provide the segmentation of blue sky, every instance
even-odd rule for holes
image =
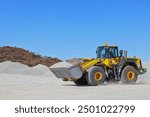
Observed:
[[[0,2],[0,46],[7,46],[5,45],[21,47],[47,56],[57,57],[63,59],[75,57],[96,57],[95,51],[98,45],[102,45],[105,41],[112,45],[118,45],[120,49],[124,49],[128,50],[128,55],[132,57],[135,55],[142,58],[145,61],[150,61],[150,0],[140,0],[4,0]]]

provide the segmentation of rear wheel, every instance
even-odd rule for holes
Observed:
[[[95,67],[91,67],[88,71],[88,75],[87,78],[88,85],[95,86],[101,84],[103,84],[105,82],[106,78],[104,69],[102,67],[94,66]]]
[[[82,74],[84,75],[79,79],[73,82],[77,85],[80,86],[86,86],[88,83],[86,79],[86,75],[88,74],[84,73],[86,74]]]
[[[126,83],[132,84],[136,83],[138,75],[137,70],[132,66],[129,65],[125,67],[122,72],[121,77],[121,81],[126,84],[128,84]]]

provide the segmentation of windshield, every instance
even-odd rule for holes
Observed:
[[[116,47],[98,47],[97,52],[97,58],[113,58],[118,57],[118,48]]]
[[[106,49],[103,47],[99,47],[97,50],[97,58],[106,58]]]

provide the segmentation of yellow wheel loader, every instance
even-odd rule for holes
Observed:
[[[94,58],[84,58],[80,59],[81,63],[75,64],[68,68],[64,67],[54,68],[50,68],[50,69],[54,74],[57,78],[61,78],[64,81],[72,81],[77,85],[86,85],[95,86],[101,84],[102,84],[106,81],[112,81],[110,80],[117,81],[122,81],[122,82],[127,84],[127,83],[131,84],[136,83],[137,79],[139,74],[144,74],[146,71],[146,69],[143,69],[141,61],[141,59],[136,57],[132,58],[127,57],[127,51],[120,50],[119,52],[118,47],[119,46],[109,46],[108,44],[104,44],[104,46],[99,46],[96,51],[97,55],[97,58],[93,59]]]

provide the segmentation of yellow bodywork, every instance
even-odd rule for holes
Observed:
[[[109,68],[113,68],[112,64],[113,65],[116,65],[120,63],[120,58],[118,57],[114,58],[106,58],[102,59],[96,58],[98,59],[84,58],[82,59],[83,63],[82,62],[81,66],[84,72],[85,71],[86,71],[91,67],[99,63],[103,64],[107,67]],[[128,59],[132,59],[133,60],[134,59],[136,63],[138,68],[142,67],[140,66],[141,64],[140,65],[141,59],[139,58],[125,58]]]
[[[121,60],[117,57],[118,58],[108,58],[102,59],[102,63],[105,64],[106,67],[111,68],[112,68],[112,65],[115,65],[119,63],[120,61]]]
[[[112,68],[112,65],[115,65],[119,63],[120,59],[118,58],[112,58],[98,59],[100,58],[94,59],[85,58],[81,60],[83,60],[83,63],[81,65],[82,69],[85,71],[89,69],[91,67],[95,65],[100,62],[101,63],[105,65],[106,67],[111,68]]]

